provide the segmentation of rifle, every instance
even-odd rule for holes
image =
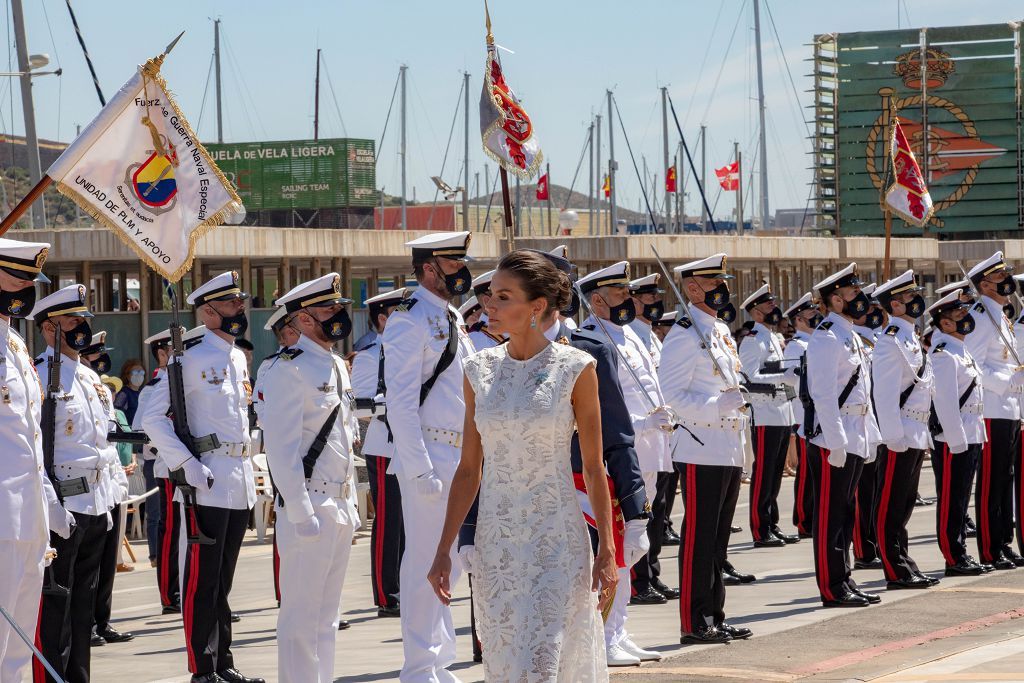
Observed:
[[[798,393],[799,399],[804,409],[804,432],[805,438],[809,440],[817,435],[815,406],[809,390],[809,379],[807,369],[806,353],[800,357],[799,368],[800,381]]]
[[[172,345],[172,356],[166,367],[166,372],[170,397],[170,414],[175,435],[194,457],[199,459],[200,453],[221,447],[216,433],[197,438],[192,436],[188,426],[182,374],[180,361],[184,353],[181,330],[178,320],[177,300],[175,292],[171,289],[172,321],[170,327]],[[181,493],[186,516],[187,540],[189,544],[206,545],[214,545],[217,541],[203,533],[198,523],[196,489],[187,482],[183,468],[169,471],[169,477]],[[208,484],[211,488],[214,482],[210,477]]]
[[[54,450],[56,422],[56,408],[57,396],[60,391],[61,345],[61,331],[58,326],[54,333],[54,352],[49,361],[46,393],[41,408],[41,417],[42,439],[45,472],[52,484],[59,503],[63,506],[65,490],[72,496],[80,484],[85,490],[76,491],[80,493],[88,491],[88,486],[82,478],[63,483],[56,477],[54,457]],[[70,593],[70,589],[58,583],[51,563],[46,568],[44,583],[41,590],[42,594],[66,598]],[[52,560],[57,556],[55,551]],[[64,484],[69,485],[65,489]]]

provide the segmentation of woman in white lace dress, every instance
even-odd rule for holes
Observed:
[[[428,577],[443,603],[450,600],[448,579],[451,567],[448,552],[476,495],[480,493],[473,565],[474,590],[486,681],[583,683],[608,680],[600,609],[612,599],[616,578],[610,502],[602,458],[597,378],[592,357],[567,345],[548,342],[538,325],[551,311],[567,309],[571,292],[568,277],[537,252],[517,251],[503,259],[491,282],[492,296],[487,308],[490,329],[508,335],[508,343],[476,353],[464,362],[466,415],[461,462],[453,481],[439,549]],[[578,427],[585,477],[598,528],[599,548],[595,559],[573,480],[570,464],[570,440]]]

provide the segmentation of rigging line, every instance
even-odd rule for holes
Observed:
[[[617,103],[617,99],[613,95],[611,99],[618,119],[632,164],[640,185],[640,190],[644,200],[647,210],[649,216],[653,225],[657,226],[657,222],[653,213],[647,193],[645,189],[642,177],[634,155],[632,149]]]
[[[439,177],[443,180],[445,169],[456,122],[461,108],[465,81],[461,80],[457,100],[444,153]],[[435,191],[427,224],[427,230],[431,229],[432,225],[432,219],[434,215],[438,196],[440,189],[435,183]],[[463,191],[469,191],[465,187]]]
[[[488,196],[488,202],[487,204],[484,222],[484,230],[486,230],[489,223],[489,218],[493,200],[500,174],[500,169],[496,171],[494,178],[491,183],[491,187]]]
[[[705,50],[694,86],[684,118],[684,124],[688,123],[690,113],[691,113],[693,102],[696,101],[697,91],[700,85],[706,63],[712,47],[722,13],[727,3],[720,2],[717,14],[711,31],[708,38],[708,42]]]
[[[799,194],[796,189],[796,185],[788,164],[781,164],[783,177],[789,193],[789,200],[798,201]],[[786,149],[782,145],[774,119],[770,112],[766,112],[768,131],[772,138],[777,149]]]
[[[244,77],[244,73],[241,69],[228,36],[228,32],[222,28],[221,34],[231,68],[236,80],[236,86],[243,101],[247,96],[252,113],[261,132],[263,139],[267,139],[268,135],[259,114],[259,110],[252,96],[252,91],[249,87]],[[254,137],[256,134],[255,127],[250,124],[253,131]],[[250,112],[246,111],[247,119]]]
[[[341,124],[342,132],[344,137],[348,137],[346,127],[341,112],[336,95],[336,93],[329,71],[326,60],[322,60],[329,87],[331,91],[332,98],[337,115]]]
[[[214,56],[212,52],[211,54],[205,86],[204,86],[203,97],[195,129],[200,132],[200,130],[209,91],[210,81],[214,65]]]
[[[569,191],[566,197],[565,203],[561,210],[563,212],[567,210],[579,174],[581,169],[583,159],[590,143],[591,133],[590,128],[588,127],[586,136]],[[551,189],[550,184],[550,178],[548,178],[548,186],[549,194]]]
[[[798,112],[802,111],[802,106],[788,60],[782,47],[782,42],[778,32],[768,0],[764,0],[764,2],[776,40],[776,44],[783,61],[791,88],[797,107]],[[812,135],[808,123],[801,115],[797,117],[803,119],[803,123],[808,136]]]
[[[723,56],[723,59],[710,94],[707,99],[707,106],[701,118],[702,121],[706,121],[716,92],[730,54],[734,39],[747,4],[747,0],[743,0],[727,47]]]
[[[681,142],[690,170],[701,196],[702,204],[708,214],[708,219],[711,225],[713,232],[717,232],[713,216],[710,211],[707,200],[704,187],[701,183],[697,174],[695,165],[680,124],[674,106],[674,102],[670,92],[666,92],[667,97],[675,126]]]
[[[40,0],[40,4],[42,8],[46,25],[54,52],[54,56],[57,63],[58,69],[61,65],[61,62],[55,40],[54,39],[51,25],[46,7],[46,0]]]
[[[376,150],[376,156],[379,158],[391,115],[396,97],[401,76],[401,71],[396,79],[391,99],[381,135]]]
[[[102,107],[106,105],[106,101],[100,86],[97,74],[94,67],[92,60],[87,48],[70,0],[66,0],[66,4],[77,38],[82,50],[98,96]]]

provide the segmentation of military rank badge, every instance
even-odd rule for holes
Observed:
[[[74,427],[73,420],[69,418],[66,422],[65,427],[65,436],[73,436]]]

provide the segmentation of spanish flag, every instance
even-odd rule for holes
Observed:
[[[675,166],[671,166],[667,169],[665,183],[665,191],[669,193],[675,193],[677,190],[677,179]]]
[[[611,189],[610,176],[606,174],[604,178],[602,189],[605,197],[608,198],[610,197]]]

